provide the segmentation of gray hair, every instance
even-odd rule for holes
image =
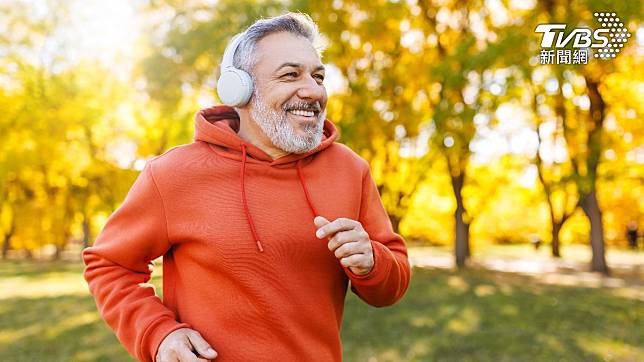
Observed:
[[[257,42],[263,38],[271,34],[281,32],[288,32],[305,38],[309,40],[320,56],[324,49],[324,42],[315,23],[308,15],[301,13],[286,13],[286,14],[271,18],[258,20],[245,31],[233,57],[233,66],[249,73],[254,79],[253,69],[257,62],[255,51]]]

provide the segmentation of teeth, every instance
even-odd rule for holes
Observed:
[[[291,110],[290,112],[295,115],[302,116],[310,117],[314,116],[315,113],[313,111],[297,110]]]

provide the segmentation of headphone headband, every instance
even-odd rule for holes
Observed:
[[[217,83],[217,92],[221,101],[225,104],[232,107],[240,107],[245,105],[251,98],[253,91],[253,86],[252,77],[244,70],[235,68],[233,63],[234,59],[234,55],[245,32],[243,32],[234,36],[230,43],[225,49],[220,66],[220,76]]]
[[[220,66],[222,69],[227,68],[234,68],[234,55],[242,39],[244,32],[242,32],[234,36],[230,43],[226,48],[223,56],[221,65]]]

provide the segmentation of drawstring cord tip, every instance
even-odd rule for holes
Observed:
[[[258,240],[256,240],[257,245],[260,252],[263,252],[264,250],[260,241]]]

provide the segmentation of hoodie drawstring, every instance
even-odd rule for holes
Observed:
[[[242,143],[242,158],[240,174],[241,178],[241,193],[244,210],[252,235],[260,252],[264,251],[262,244],[257,234],[253,220],[249,210],[245,192],[245,185],[244,181],[246,160],[247,154],[246,145]],[[302,158],[297,163],[297,169],[298,177],[302,186],[305,196],[307,202],[314,215],[314,217],[318,215],[314,207],[307,189],[301,167]]]
[[[246,145],[242,143],[242,153],[241,176],[241,188],[242,200],[246,217],[250,227],[251,232],[260,252],[263,252],[263,248],[260,240],[258,236],[251,216],[248,207],[245,192],[244,178],[246,159],[247,154],[246,151]]]
[[[301,163],[302,159],[299,159],[297,163],[297,170],[300,181],[306,198],[307,202],[313,213],[313,214],[315,218],[318,214],[314,207],[307,189],[305,183],[303,174],[301,168]]]

